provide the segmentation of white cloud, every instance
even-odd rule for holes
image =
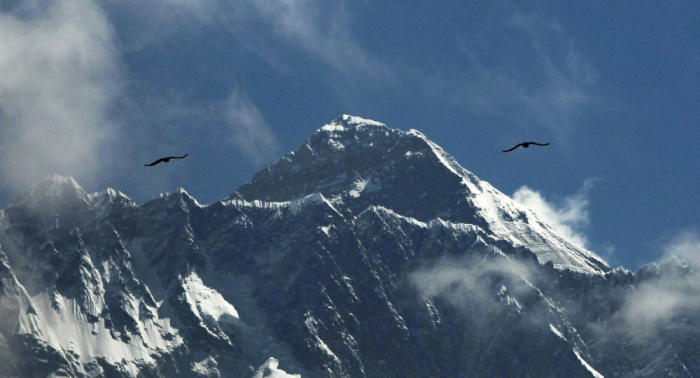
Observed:
[[[146,3],[134,0],[103,0],[111,7],[128,12],[139,31],[121,31],[129,37],[125,47],[130,50],[138,50],[157,43],[162,39],[172,35],[179,29],[195,28],[199,26],[215,27],[230,35],[242,46],[259,54],[274,66],[281,67],[280,58],[275,51],[275,39],[289,42],[326,63],[336,71],[353,77],[394,78],[390,68],[363,48],[351,33],[351,16],[345,11],[345,1],[328,2],[317,0],[198,0],[194,1],[178,0],[153,0]]]
[[[516,13],[512,19],[512,25],[521,30],[527,35],[535,53],[537,67],[531,67],[539,71],[544,79],[541,86],[533,90],[520,90],[515,100],[521,101],[530,111],[536,119],[554,130],[571,127],[575,116],[589,104],[594,101],[597,78],[595,71],[571,38],[567,36],[559,25],[548,20],[541,16]]]
[[[271,129],[264,120],[262,115],[256,106],[246,94],[235,88],[230,95],[225,106],[225,115],[230,131],[230,136],[229,141],[238,147],[245,156],[253,163],[257,165],[268,163],[279,157],[279,144],[277,139]]]
[[[530,208],[537,214],[540,219],[553,228],[561,235],[571,241],[581,246],[586,247],[587,243],[587,237],[582,231],[589,221],[588,206],[589,202],[588,198],[588,194],[592,186],[596,179],[589,179],[584,182],[582,187],[574,194],[565,198],[559,203],[548,202],[538,191],[533,190],[526,186],[523,186],[514,193],[513,198],[516,202]]]
[[[260,56],[273,67],[283,70],[289,69],[291,63],[285,61],[289,47],[303,54],[314,57],[341,76],[335,75],[332,84],[337,85],[337,77],[344,77],[343,83],[353,84],[358,77],[367,78],[391,77],[388,68],[376,59],[358,43],[352,34],[351,17],[346,11],[344,1],[331,3],[312,0],[273,0],[269,1],[247,0],[197,0],[193,1],[175,0],[154,0],[145,4],[135,0],[101,0],[116,25],[123,51],[133,52],[161,45],[181,34],[195,35],[203,30],[215,30],[234,45],[236,50],[249,50]],[[177,104],[177,111],[189,115],[189,124],[212,125],[212,120],[220,121],[222,115],[232,141],[254,165],[266,164],[279,157],[278,141],[258,108],[246,94],[246,89],[241,85],[226,98],[209,99],[204,103],[193,98],[198,92],[186,93],[174,83],[172,91],[184,92],[171,97],[190,98]],[[133,92],[138,94],[135,99],[127,99],[130,107],[139,111],[123,112],[124,123],[136,124],[143,115],[165,117],[172,107],[157,98],[163,94],[137,88]],[[235,69],[223,74],[222,83],[240,82]],[[130,87],[148,86],[148,78],[142,83],[132,83]],[[141,103],[165,104],[165,106],[145,107]],[[128,24],[123,18],[127,14]]]
[[[700,261],[700,237],[695,230],[688,229],[680,232],[668,243],[663,248],[664,254],[658,263],[654,263],[644,268],[647,276],[651,271],[651,278],[647,278],[625,297],[622,307],[616,314],[617,319],[622,321],[622,330],[639,340],[644,340],[655,335],[659,328],[676,317],[700,311],[700,275],[696,274]]]
[[[230,15],[237,7],[224,7],[227,2],[220,0],[151,0],[147,1],[135,0],[98,0],[112,19],[117,29],[117,33],[120,37],[120,48],[125,52],[138,51],[159,45],[166,39],[173,36],[176,32],[184,30],[191,31],[204,25],[212,25],[219,24],[220,19],[225,15]]]
[[[663,248],[665,260],[674,256],[692,263],[700,264],[700,237],[697,231],[692,229],[685,229],[680,232],[667,244]]]
[[[376,77],[392,77],[390,69],[372,56],[360,46],[350,33],[349,17],[345,11],[344,2],[336,2],[334,6],[329,8],[322,1],[306,0],[273,0],[271,1],[253,1],[253,5],[258,12],[273,28],[278,35],[297,44],[307,51],[317,56],[330,65],[337,71],[348,74],[359,73]]]
[[[466,257],[461,259],[451,258],[443,258],[437,261],[434,265],[417,270],[410,275],[410,280],[417,289],[431,297],[440,297],[444,299],[451,305],[474,316],[488,316],[502,307],[502,301],[513,304],[518,303],[511,300],[532,289],[529,283],[533,280],[532,268],[523,262],[500,256],[489,256],[482,259]],[[511,298],[510,303],[507,298],[499,297],[499,293],[503,295],[502,286],[506,286],[506,291]]]
[[[0,136],[0,153],[3,159],[0,174],[4,183],[16,190],[25,188],[28,183],[46,174],[55,173],[86,178],[94,174],[103,158],[99,148],[114,135],[106,115],[111,99],[119,92],[118,79],[118,60],[113,47],[111,27],[100,7],[91,1],[62,0],[45,2],[20,2],[13,11],[0,13]]]
[[[518,10],[509,9],[500,16],[500,20],[483,28],[477,33],[459,35],[456,39],[457,49],[468,59],[464,71],[453,75],[445,75],[432,79],[433,89],[449,94],[451,100],[470,107],[474,111],[508,118],[508,122],[521,127],[543,127],[560,138],[560,144],[569,143],[570,133],[579,118],[591,112],[609,107],[606,97],[601,89],[596,70],[574,39],[557,23],[541,14],[526,14]]]
[[[623,326],[622,330],[635,338],[643,340],[653,336],[658,330],[661,325],[679,315],[695,313],[700,310],[700,280],[696,275],[686,276],[665,272],[658,278],[641,284],[627,296],[621,309],[616,313],[616,317],[622,321]]]

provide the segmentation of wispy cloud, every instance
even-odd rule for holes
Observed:
[[[566,35],[562,28],[540,16],[526,15],[517,12],[511,20],[514,27],[520,30],[528,36],[532,49],[535,53],[534,69],[538,70],[543,80],[541,86],[532,90],[520,90],[514,99],[521,102],[526,108],[530,110],[536,119],[554,130],[572,127],[573,119],[592,102],[596,100],[595,87],[597,83],[597,75],[591,65],[578,48],[574,40]]]
[[[460,259],[454,258],[442,258],[432,265],[421,268],[410,275],[410,280],[419,291],[431,297],[440,297],[456,308],[474,316],[487,316],[502,308],[503,303],[519,307],[516,297],[533,289],[528,282],[533,280],[532,268],[523,262],[500,256],[488,256],[484,258],[465,257]]]
[[[216,27],[223,33],[227,33],[239,44],[259,54],[275,67],[280,65],[280,55],[272,51],[279,41],[290,43],[305,53],[316,57],[339,73],[355,78],[361,75],[373,78],[394,78],[389,66],[362,47],[352,34],[351,17],[346,10],[345,1],[327,2],[316,0],[230,0],[200,0],[194,1],[172,0],[153,0],[144,5],[141,1],[129,0],[124,1],[104,0],[110,7],[131,14],[141,32],[123,30],[124,35],[128,37],[127,48],[131,50],[144,48],[172,35],[179,29],[191,29],[199,26]]]
[[[517,202],[532,209],[542,220],[553,228],[564,237],[573,242],[583,247],[587,247],[587,238],[583,230],[585,226],[589,223],[589,218],[588,207],[589,203],[588,196],[590,191],[597,179],[587,179],[582,186],[575,194],[565,197],[561,202],[553,202],[549,201],[542,196],[539,191],[534,190],[524,185],[514,193],[513,199]]]
[[[113,46],[112,29],[100,7],[95,2],[72,0],[43,2],[20,2],[10,11],[0,13],[0,115],[0,153],[3,159],[0,174],[4,183],[16,190],[25,188],[30,182],[45,174],[56,173],[86,178],[95,173],[101,157],[100,149],[114,134],[107,116],[110,102],[119,91],[118,72],[118,57]]]
[[[199,33],[203,30],[214,30],[235,47],[230,49],[253,52],[274,67],[284,71],[297,69],[292,65],[302,56],[304,62],[316,60],[321,66],[329,68],[332,86],[354,84],[358,78],[375,80],[392,76],[391,70],[358,43],[352,34],[352,17],[346,10],[344,1],[330,3],[316,0],[274,0],[268,1],[246,0],[202,0],[192,1],[170,0],[154,0],[145,5],[135,0],[116,1],[104,0],[105,7],[114,23],[120,37],[122,52],[134,53],[170,42],[170,38]],[[220,86],[224,88],[228,85],[237,87],[226,97],[217,87],[218,98],[213,96],[211,91],[204,96],[188,82],[174,82],[167,90],[184,92],[173,96],[177,98],[191,98],[178,104],[178,112],[186,113],[191,124],[212,125],[212,120],[224,120],[224,125],[231,134],[231,140],[255,166],[279,157],[278,141],[271,128],[265,121],[265,116],[248,95],[250,89],[245,86],[252,81],[237,76],[241,71],[232,69],[221,73]],[[123,112],[124,123],[135,123],[137,117],[144,119],[141,103],[164,104],[162,93],[136,87],[148,87],[150,78],[142,75],[142,83],[131,83],[130,88],[136,88],[134,98],[124,101],[139,111]],[[173,106],[166,105],[146,108],[148,116],[167,116]],[[251,56],[222,47],[217,53],[221,54],[230,53],[245,59]],[[186,57],[188,64],[201,58],[195,55]],[[129,25],[125,28],[124,14],[128,15]],[[297,68],[307,70],[306,66]]]
[[[234,89],[230,95],[226,103],[224,112],[230,132],[229,141],[238,147],[241,151],[250,161],[256,165],[260,165],[265,163],[269,163],[275,159],[279,158],[279,144],[277,138],[265,121],[262,115],[256,106],[247,95],[238,89]]]
[[[120,47],[123,52],[132,52],[154,47],[163,43],[166,39],[174,36],[179,31],[193,32],[205,25],[216,25],[223,16],[236,14],[236,7],[226,5],[237,1],[211,0],[151,0],[146,2],[137,0],[100,0],[99,2],[115,25]]]
[[[331,8],[320,1],[308,0],[274,0],[270,1],[253,1],[253,5],[258,12],[273,28],[277,35],[295,43],[304,49],[320,58],[339,72],[349,74],[359,73],[377,78],[393,76],[389,67],[378,60],[361,47],[350,32],[352,29],[349,24],[350,16],[346,13],[344,2],[335,2]]]
[[[663,249],[664,253],[663,257],[665,260],[674,256],[692,263],[700,264],[700,237],[697,231],[689,228],[681,231],[666,244]]]
[[[660,326],[678,316],[695,313],[700,309],[700,278],[695,275],[691,276],[683,276],[666,273],[661,277],[649,282],[642,283],[636,289],[627,296],[621,309],[616,315],[618,319],[622,320],[622,330],[639,340],[644,340],[656,334]]]
[[[443,74],[433,80],[433,86],[448,94],[449,98],[468,106],[474,111],[507,118],[509,122],[522,127],[543,127],[566,143],[578,119],[593,109],[606,107],[595,67],[576,42],[561,25],[542,14],[537,13],[529,14],[510,8],[501,15],[499,21],[485,27],[478,34],[460,35],[456,38],[457,48],[467,60],[467,67],[458,74]]]
[[[623,331],[639,340],[644,340],[654,336],[659,329],[666,323],[679,316],[700,312],[700,276],[696,273],[700,263],[700,237],[696,230],[688,229],[680,232],[663,248],[664,254],[660,261],[643,268],[644,273],[637,273],[649,276],[630,293],[626,297],[621,308],[616,314],[617,319],[622,321]]]

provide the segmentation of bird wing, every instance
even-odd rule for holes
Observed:
[[[165,158],[160,158],[162,159],[159,159],[149,164],[144,165],[146,166],[153,166],[163,161],[165,161]]]
[[[188,153],[186,153],[186,154],[180,157],[169,157],[169,159],[182,159],[188,156]]]
[[[505,150],[502,152],[509,152],[517,148],[522,145],[522,144],[523,143],[519,144],[511,148],[512,149]]]
[[[550,144],[550,143],[541,144],[541,143],[534,142],[530,142],[528,143],[540,146],[546,146]]]

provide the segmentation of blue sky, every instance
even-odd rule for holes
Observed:
[[[73,176],[88,192],[115,187],[140,202],[181,186],[204,204],[225,197],[260,169],[296,148],[320,126],[346,113],[380,121],[393,128],[420,130],[483,180],[532,207],[561,230],[618,266],[635,269],[679,247],[698,249],[699,176],[697,160],[700,117],[700,5],[689,1],[666,4],[644,0],[632,3],[473,1],[413,2],[399,1],[229,0],[101,0],[0,0],[0,206],[5,207],[17,192],[44,175],[54,173]],[[160,156],[188,154],[188,160],[148,170],[142,166]],[[504,154],[500,151],[527,140],[552,142],[550,147]]]

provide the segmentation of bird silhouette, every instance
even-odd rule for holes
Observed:
[[[524,142],[517,145],[510,149],[502,151],[505,152],[503,153],[512,151],[515,149],[521,146],[525,148],[527,148],[532,144],[540,146],[546,146],[550,144],[551,143],[539,144],[541,143],[531,142]]]
[[[184,156],[178,157],[167,157],[161,158],[149,164],[144,165],[146,166],[153,166],[162,162],[168,163],[171,159],[183,159],[188,156],[188,154],[187,152]]]

